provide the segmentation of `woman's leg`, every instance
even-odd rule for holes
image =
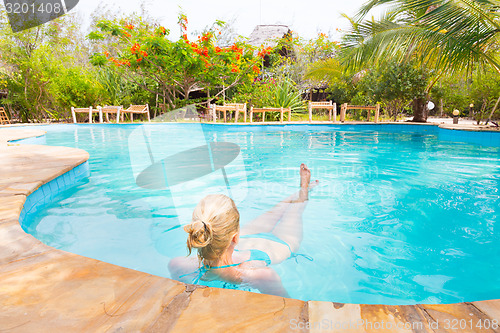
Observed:
[[[245,250],[256,249],[266,252],[270,257],[272,264],[277,264],[289,258],[290,256],[290,250],[295,253],[300,246],[302,239],[302,214],[307,204],[308,194],[309,189],[316,185],[317,181],[309,185],[310,177],[310,170],[302,163],[300,172],[301,176],[301,189],[298,194],[293,195],[276,206],[280,208],[274,212],[283,212],[280,218],[280,223],[276,224],[275,220],[271,223],[265,219],[259,221],[263,224],[262,229],[268,231],[259,231],[256,233],[265,232],[270,232],[283,241],[288,245],[273,240],[256,237],[252,237],[240,239],[240,249]]]
[[[288,208],[283,215],[279,224],[277,224],[272,233],[277,237],[289,245],[292,252],[296,252],[299,248],[303,237],[303,222],[302,215],[305,208],[307,206],[308,194],[310,187],[310,179],[311,175],[310,171],[305,164],[302,164],[300,169],[301,183],[301,187],[297,201],[288,204]]]
[[[241,228],[240,235],[248,235],[262,233],[269,233],[273,231],[280,220],[282,220],[284,215],[289,208],[293,206],[292,204],[306,201],[308,197],[308,191],[317,185],[317,181],[309,185],[310,179],[310,171],[305,164],[302,164],[300,172],[301,178],[301,187],[300,191],[293,194],[281,201],[270,210],[256,218]],[[294,211],[293,216],[297,212]],[[291,221],[287,224],[293,223]]]
[[[271,232],[282,217],[292,201],[297,199],[299,195],[295,193],[281,201],[270,210],[251,221],[245,225],[241,227],[240,234],[245,235],[263,233],[267,233]]]

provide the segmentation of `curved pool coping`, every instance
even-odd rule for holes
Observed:
[[[73,148],[14,144],[2,147],[0,153],[0,241],[0,331],[15,332],[46,331],[160,331],[189,332],[254,331],[365,332],[447,332],[446,323],[464,319],[475,324],[500,319],[500,300],[483,301],[442,305],[406,305],[402,306],[351,304],[298,300],[234,290],[229,290],[190,285],[77,255],[47,246],[23,231],[19,222],[25,202],[38,188],[51,188],[51,183],[69,179],[68,172],[86,163],[89,157],[88,152]],[[11,138],[39,136],[41,131],[24,130]],[[468,332],[496,332],[500,330],[472,328]]]

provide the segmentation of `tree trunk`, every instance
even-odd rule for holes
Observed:
[[[426,101],[426,98],[420,97],[422,98],[415,98],[413,101],[412,105],[414,116],[412,120],[412,122],[427,122],[428,112]]]

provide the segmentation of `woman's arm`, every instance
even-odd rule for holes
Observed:
[[[288,293],[282,284],[280,276],[270,267],[267,267],[250,270],[248,270],[248,274],[245,274],[244,280],[248,280],[249,285],[254,288],[258,289],[262,293],[285,297],[289,297]]]

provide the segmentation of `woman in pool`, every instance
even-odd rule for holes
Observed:
[[[209,195],[202,199],[193,212],[193,222],[185,226],[184,230],[188,233],[187,246],[190,254],[194,247],[198,252],[198,259],[190,257],[180,257],[172,259],[168,265],[172,276],[188,283],[196,283],[200,280],[205,281],[223,280],[226,284],[238,285],[242,284],[257,289],[263,293],[284,296],[289,296],[284,288],[278,275],[269,265],[278,264],[289,258],[298,256],[295,252],[299,249],[302,238],[302,214],[307,204],[309,190],[318,183],[310,184],[310,171],[304,163],[300,167],[300,191],[278,204],[271,210],[265,213],[240,229],[239,220],[239,213],[232,199],[224,195]]]

